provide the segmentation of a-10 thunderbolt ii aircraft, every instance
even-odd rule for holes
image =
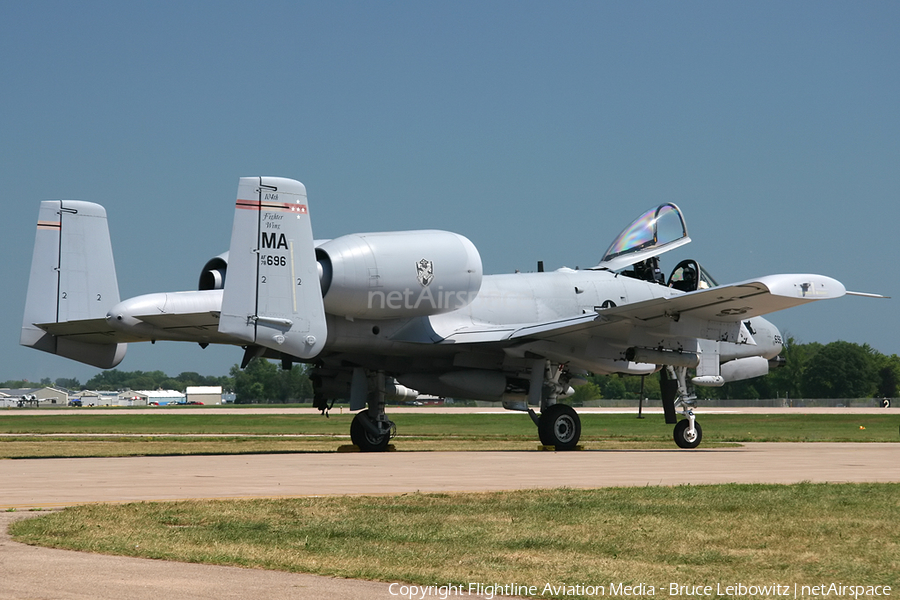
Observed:
[[[527,411],[536,424],[541,443],[561,450],[576,448],[581,432],[580,416],[569,406],[560,402],[587,373],[647,375],[661,370],[664,413],[678,447],[694,448],[703,436],[688,391],[688,371],[695,386],[713,386],[766,374],[783,347],[779,330],[760,315],[817,300],[836,298],[849,292],[833,278],[809,274],[772,275],[719,286],[695,260],[680,261],[667,279],[659,269],[659,255],[690,242],[683,215],[675,204],[663,204],[644,213],[615,239],[596,268],[484,276],[478,249],[463,235],[435,230],[351,234],[325,241],[313,239],[306,189],[299,181],[272,177],[240,178],[230,250],[208,261],[201,271],[198,291],[148,294],[120,301],[104,207],[81,201],[43,201],[41,205],[20,343],[101,368],[113,368],[122,360],[129,342],[170,340],[243,346],[243,366],[257,356],[311,364],[316,406],[326,411],[334,399],[348,399],[356,414],[351,425],[352,442],[365,451],[384,451],[396,428],[385,412],[385,400],[418,393],[494,401],[508,409]]]

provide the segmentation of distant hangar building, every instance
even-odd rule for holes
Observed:
[[[173,390],[128,390],[119,393],[115,405],[120,406],[164,406],[170,404],[177,404],[185,402],[185,397],[183,393]]]
[[[186,389],[186,399],[188,403],[217,404],[222,404],[222,394],[223,390],[221,386],[188,386]]]

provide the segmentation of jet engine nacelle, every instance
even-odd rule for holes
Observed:
[[[204,266],[200,275],[198,287],[199,291],[224,289],[225,280],[227,268],[228,252],[225,252],[209,260]]]
[[[380,319],[425,316],[450,312],[468,305],[476,296],[480,289],[483,273],[480,255],[472,242],[463,236],[446,231],[425,230],[400,232],[353,234],[320,243],[315,250],[326,313],[353,318]],[[201,271],[198,286],[200,291],[224,289],[228,264],[228,251],[208,260]]]
[[[470,240],[456,233],[434,230],[352,234],[327,241],[316,248],[326,313],[353,318],[375,319],[398,318],[434,315],[454,311],[467,305],[476,297],[482,282],[482,263],[479,253]]]

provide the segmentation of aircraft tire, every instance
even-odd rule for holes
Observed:
[[[696,431],[696,436],[694,440],[688,439],[687,432],[689,428],[689,420],[683,419],[676,424],[673,435],[676,445],[681,448],[688,449],[696,448],[700,443],[702,439],[702,430],[698,422],[695,420],[694,426]]]
[[[571,450],[576,447],[580,439],[581,427],[580,418],[575,410],[570,406],[563,404],[553,404],[542,412],[539,418],[538,431],[541,443],[546,446],[552,446],[559,450]]]
[[[364,418],[361,413],[357,413],[351,422],[350,433],[352,443],[358,447],[363,452],[382,452],[387,449],[390,438],[389,434],[385,434],[380,436],[374,435],[368,430],[363,422]]]

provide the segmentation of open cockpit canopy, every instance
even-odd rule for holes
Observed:
[[[618,235],[607,250],[602,260],[595,268],[616,271],[652,257],[655,257],[690,242],[683,216],[679,208],[674,203],[666,203],[645,212]]]

